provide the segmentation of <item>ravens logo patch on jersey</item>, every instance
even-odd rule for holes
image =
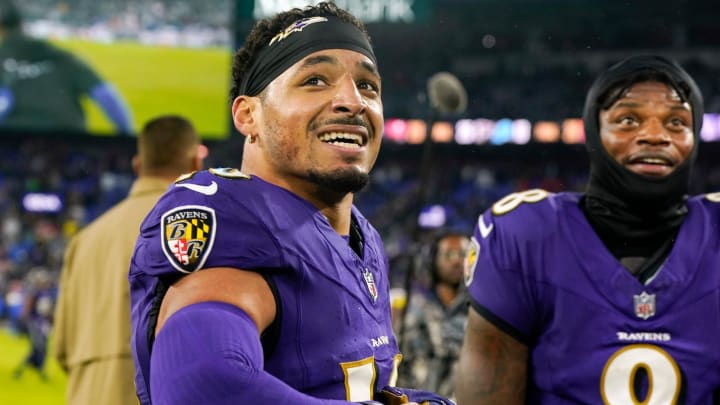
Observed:
[[[208,255],[212,248],[215,236],[216,226],[215,211],[210,207],[192,205],[177,207],[163,214],[161,218],[162,242],[163,251],[174,268],[183,273],[190,273],[202,267]]]

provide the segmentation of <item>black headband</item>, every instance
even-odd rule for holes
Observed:
[[[375,56],[367,36],[354,24],[333,17],[315,16],[301,19],[293,23],[273,37],[266,47],[262,49],[243,79],[239,91],[240,95],[256,96],[271,82],[291,66],[306,56],[317,51],[327,49],[345,49],[362,53],[376,63]]]

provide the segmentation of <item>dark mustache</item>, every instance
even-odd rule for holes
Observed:
[[[322,126],[331,125],[342,125],[361,126],[367,129],[369,136],[372,137],[374,136],[374,131],[371,125],[361,118],[359,117],[344,117],[342,118],[334,118],[323,122],[318,124],[313,124],[310,129],[314,130]]]

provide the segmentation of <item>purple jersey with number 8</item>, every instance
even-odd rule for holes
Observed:
[[[720,383],[720,276],[719,199],[717,195],[697,196],[688,201],[688,213],[670,253],[656,274],[643,284],[615,259],[592,229],[580,207],[581,195],[570,193],[550,194],[541,190],[529,190],[503,198],[478,219],[466,268],[466,280],[475,310],[497,326],[529,346],[529,377],[527,404],[712,404]]]

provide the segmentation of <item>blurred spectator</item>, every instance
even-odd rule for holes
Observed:
[[[404,321],[405,325],[404,332],[400,338],[402,342],[403,358],[399,371],[398,386],[413,386],[421,389],[434,391],[443,396],[454,397],[454,372],[463,339],[467,317],[467,297],[464,287],[464,260],[470,241],[466,235],[454,232],[442,232],[431,245],[429,257],[430,277],[430,288],[415,288],[410,298]]]
[[[52,326],[52,319],[56,296],[56,292],[49,271],[42,267],[36,267],[30,271],[27,278],[28,290],[25,295],[22,314],[20,319],[30,341],[30,351],[26,358],[18,365],[13,374],[15,378],[20,378],[28,366],[35,369],[43,381],[48,379],[45,369],[48,337]]]
[[[140,223],[172,182],[182,174],[200,170],[207,150],[200,142],[193,125],[186,119],[176,116],[160,116],[147,123],[138,138],[137,153],[132,162],[138,177],[130,190],[129,196],[78,233],[70,242],[66,252],[62,271],[52,348],[61,366],[69,375],[65,401],[72,405],[95,404],[101,397],[103,405],[138,403],[134,386],[134,369],[130,349],[130,317],[129,286],[127,278],[131,255],[139,232]]]
[[[8,321],[8,328],[11,333],[16,334],[24,333],[25,329],[22,320],[22,316],[24,304],[24,292],[22,282],[23,281],[15,279],[16,280],[9,280],[4,287],[4,294],[3,298],[5,303],[5,315]]]

